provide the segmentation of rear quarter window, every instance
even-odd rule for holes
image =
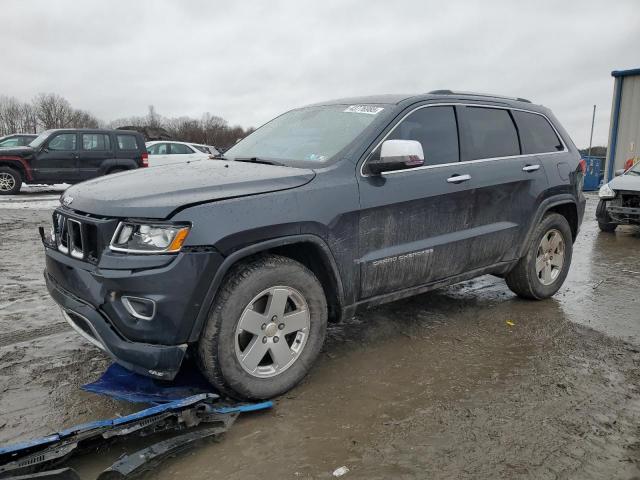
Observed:
[[[544,153],[562,151],[564,147],[548,120],[542,115],[520,111],[512,111],[513,115],[518,127],[519,132],[522,145],[523,154],[529,154]]]
[[[504,109],[481,107],[467,107],[463,109],[466,123],[468,150],[468,160],[472,160],[520,155],[520,150],[517,132],[509,111]]]
[[[119,150],[138,150],[139,148],[136,136],[127,134],[117,134],[116,137]]]

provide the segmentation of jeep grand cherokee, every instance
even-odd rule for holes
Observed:
[[[127,368],[158,379],[173,379],[186,355],[194,356],[207,379],[222,392],[241,399],[262,399],[281,394],[299,382],[311,367],[324,341],[327,322],[350,317],[358,310],[485,274],[503,276],[512,292],[527,299],[544,299],[554,294],[566,278],[585,204],[582,188],[584,164],[569,136],[548,109],[520,99],[443,91],[414,96],[380,96],[338,100],[295,109],[277,117],[231,148],[221,162],[198,161],[190,168],[145,169],[88,181],[68,189],[54,215],[52,233],[43,237],[46,253],[46,283],[71,326]]]

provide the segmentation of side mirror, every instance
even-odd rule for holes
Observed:
[[[414,140],[387,140],[382,143],[380,157],[378,160],[368,162],[367,166],[369,171],[374,175],[378,175],[386,171],[409,169],[424,165],[424,155],[421,143]]]
[[[620,169],[615,171],[615,176],[620,176],[624,174],[625,173],[625,169]]]

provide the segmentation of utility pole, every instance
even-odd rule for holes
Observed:
[[[592,142],[593,136],[594,126],[596,109],[596,105],[594,105],[593,108],[592,121],[590,137],[590,140],[588,153],[588,157],[591,157]]]

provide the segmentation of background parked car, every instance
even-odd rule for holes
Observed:
[[[596,212],[599,228],[605,232],[612,232],[616,229],[618,225],[640,225],[640,163],[637,163],[626,171],[620,170],[616,172],[616,177],[612,180],[601,187],[599,191],[600,200]]]
[[[0,195],[18,193],[23,182],[41,184],[76,183],[103,175],[147,166],[148,157],[143,136],[137,132],[121,130],[91,129],[54,129],[43,132],[27,146],[21,146],[0,149]]]
[[[174,141],[153,141],[146,144],[149,155],[149,166],[153,167],[156,166],[167,165],[179,162],[185,162],[190,160],[207,159],[212,158],[219,153],[214,147],[205,145]]]
[[[14,147],[19,146],[26,146],[34,140],[39,135],[35,134],[25,134],[17,133],[15,134],[8,135],[0,138],[0,148]]]

